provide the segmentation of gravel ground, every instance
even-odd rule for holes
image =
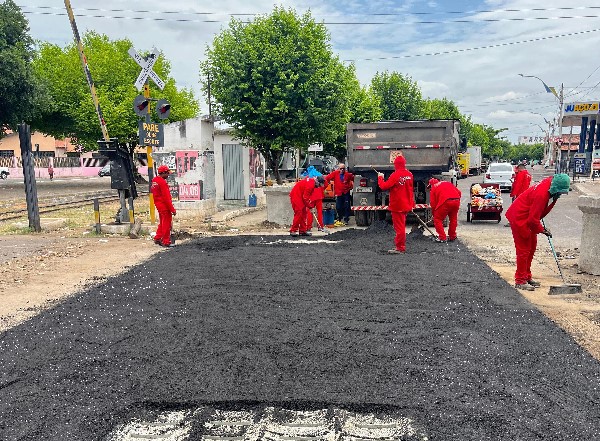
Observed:
[[[190,412],[197,420],[183,439],[200,440],[206,432],[199,409],[235,409],[263,416],[272,407],[308,411],[329,409],[410,419],[418,431],[401,439],[455,440],[600,440],[600,363],[459,242],[441,246],[416,233],[410,234],[407,255],[387,255],[394,233],[387,224],[377,224],[364,231],[351,229],[303,241],[272,235],[217,237],[196,240],[154,255],[146,263],[84,291],[0,335],[0,440],[107,440],[128,423],[167,411]]]

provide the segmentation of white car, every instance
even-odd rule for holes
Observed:
[[[4,167],[0,167],[0,179],[7,179],[10,173],[8,168]]]
[[[488,168],[484,176],[483,184],[491,183],[498,184],[501,190],[506,190],[511,191],[515,173],[513,165],[509,163],[491,163]]]

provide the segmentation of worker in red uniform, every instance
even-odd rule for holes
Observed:
[[[515,173],[514,181],[512,187],[510,195],[513,201],[530,186],[532,178],[530,174],[526,169],[525,163],[519,163],[516,168]]]
[[[461,191],[450,182],[442,181],[433,178],[428,181],[428,188],[430,188],[430,204],[433,216],[434,224],[438,237],[435,242],[440,242],[453,241],[457,239],[458,213],[460,206]],[[443,222],[447,216],[449,220],[448,236],[445,232]]]
[[[541,284],[532,278],[531,265],[537,244],[537,234],[541,233],[552,238],[551,233],[542,225],[541,220],[551,211],[561,194],[567,194],[570,187],[570,177],[566,174],[557,174],[552,177],[549,177],[530,187],[517,197],[506,212],[506,217],[509,221],[516,249],[516,259],[515,288],[532,291]]]
[[[176,214],[176,210],[172,203],[172,199],[167,180],[170,171],[168,165],[160,165],[157,170],[158,175],[152,179],[151,192],[154,199],[154,203],[159,214],[159,224],[154,238],[154,242],[159,245],[166,247],[174,246],[171,241],[172,216]]]
[[[290,228],[290,236],[311,236],[312,234],[307,231],[307,219],[308,211],[316,205],[312,199],[311,200],[315,187],[322,186],[324,182],[324,178],[320,176],[314,178],[308,177],[296,183],[290,193],[290,199],[294,215],[291,227]]]
[[[316,186],[311,196],[311,199],[314,203],[314,208],[316,209],[317,217],[317,227],[318,231],[324,231],[323,218],[323,204],[325,185],[320,185]],[[311,231],[313,224],[313,219],[314,217],[310,208],[307,214],[307,232]]]
[[[336,197],[336,211],[338,222],[343,223],[347,225],[349,221],[351,203],[350,192],[352,190],[354,181],[354,175],[347,171],[344,163],[339,163],[337,169],[325,176],[325,186],[329,185],[330,181],[334,180],[334,193]]]
[[[407,213],[412,211],[415,206],[413,188],[413,176],[411,172],[406,169],[406,159],[402,156],[397,156],[394,162],[395,171],[390,176],[387,180],[384,180],[384,173],[378,173],[378,185],[383,190],[389,190],[389,204],[388,208],[392,215],[393,226],[396,233],[395,240],[395,248],[388,251],[388,253],[395,254],[403,254],[406,250],[406,231],[405,229]]]

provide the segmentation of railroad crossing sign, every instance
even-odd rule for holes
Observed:
[[[148,55],[147,59],[139,55],[132,46],[128,51],[128,53],[137,63],[142,69],[142,70],[134,84],[137,89],[141,89],[146,81],[148,77],[152,79],[159,89],[163,90],[165,85],[163,81],[152,69],[158,58],[160,52],[154,47],[152,52]]]

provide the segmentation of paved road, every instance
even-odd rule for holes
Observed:
[[[389,225],[379,222],[366,230],[351,229],[308,241],[290,240],[289,236],[249,236],[206,238],[168,250],[146,263],[87,291],[0,335],[0,439],[7,440],[235,440],[399,439],[406,440],[600,440],[600,364],[459,242],[439,245],[415,233],[410,235],[407,255],[387,255],[394,234]]]
[[[73,195],[76,194],[101,190],[110,190],[110,177],[82,177],[80,178],[71,178],[55,179],[51,181],[48,179],[36,179],[36,185],[38,197]],[[21,199],[25,202],[25,187],[22,179],[9,179],[5,180],[0,180],[0,202],[6,200],[17,200]]]

